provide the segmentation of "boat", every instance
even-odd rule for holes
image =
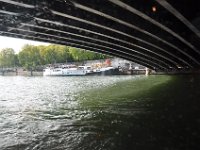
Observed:
[[[119,73],[116,73],[116,69],[115,68],[110,66],[111,67],[105,67],[94,69],[93,72],[94,75],[114,75]]]
[[[43,70],[43,75],[46,76],[83,76],[89,73],[90,73],[90,71],[89,66],[81,66],[77,67],[74,65],[65,65],[67,66],[53,67],[48,67]]]
[[[105,67],[93,69],[92,68],[91,66],[78,66],[78,67],[74,65],[60,65],[62,66],[52,67],[48,67],[43,70],[43,76],[77,76],[94,75],[111,75],[116,74],[115,72],[115,68],[113,67]]]
[[[85,70],[87,74],[92,74],[93,72],[93,70],[91,66],[78,66],[79,69]]]

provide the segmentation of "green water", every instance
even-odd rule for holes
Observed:
[[[153,89],[151,88],[155,88],[162,85],[165,85],[173,78],[169,76],[151,76],[147,77],[143,76],[142,77],[134,79],[135,80],[127,80],[122,82],[118,82],[109,86],[102,88],[95,89],[91,89],[86,92],[85,91],[79,94],[85,99],[81,99],[80,102],[81,106],[88,107],[104,107],[112,105],[114,106],[121,105],[129,103],[135,104],[140,101],[140,102],[145,101],[153,96],[154,95],[149,95]]]
[[[200,77],[187,75],[183,76],[162,76],[152,76],[145,78],[139,78],[136,80],[129,80],[112,85],[105,88],[95,89],[82,93],[79,98],[80,98],[80,106],[98,112],[91,120],[85,120],[86,122],[91,121],[93,126],[97,129],[97,135],[93,137],[88,136],[89,139],[84,142],[89,142],[94,140],[95,138],[97,143],[104,143],[96,149],[118,149],[122,150],[127,149],[162,149],[167,150],[182,149],[196,149],[200,148],[198,143],[200,139]],[[92,145],[94,149],[96,144]]]
[[[66,77],[61,78],[57,77],[0,77],[0,117],[0,149],[3,150],[98,150],[189,150],[195,150],[200,149],[199,143],[200,139],[200,77],[197,75],[178,75],[174,76],[162,75],[154,76],[99,76],[77,77]]]

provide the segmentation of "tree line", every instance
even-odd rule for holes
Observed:
[[[101,54],[72,47],[59,45],[50,45],[46,46],[42,45],[38,46],[30,45],[26,44],[18,54],[15,54],[15,51],[11,48],[5,48],[0,51],[0,67],[2,68],[15,67],[23,67],[29,70],[34,70],[37,66],[41,66],[49,64],[61,63],[72,62],[79,62],[87,60],[104,59],[108,57],[109,56]]]

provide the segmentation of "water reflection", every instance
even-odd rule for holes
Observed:
[[[197,76],[153,76],[147,77],[116,76],[114,77],[93,77],[51,78],[45,78],[39,77],[35,78],[15,77],[0,77],[0,84],[5,88],[1,89],[0,100],[0,148],[13,150],[17,149],[32,150],[43,150],[47,149],[58,150],[66,149],[77,150],[90,150],[101,149],[106,150],[151,149],[199,149],[198,141],[200,140],[199,131],[200,119],[199,112],[200,104],[198,99],[200,95],[199,89],[200,85],[200,78]]]

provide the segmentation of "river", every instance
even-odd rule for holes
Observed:
[[[200,77],[196,75],[182,75],[176,76],[159,75],[155,76],[95,76],[73,77],[34,77],[12,76],[0,76],[0,149],[3,150],[129,150],[133,149],[137,150],[158,149],[167,150],[200,149],[199,143],[200,137]]]

